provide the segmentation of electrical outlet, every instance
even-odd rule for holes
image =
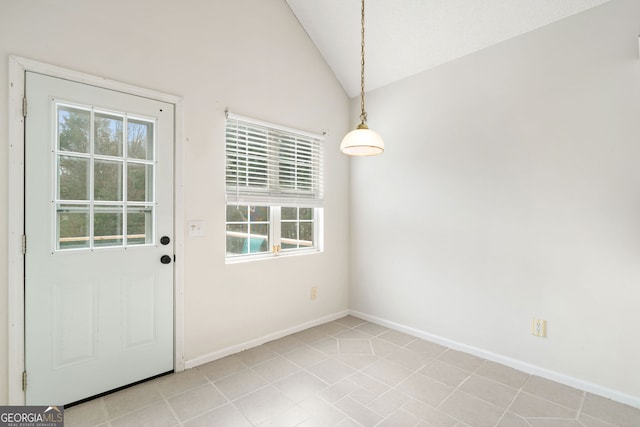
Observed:
[[[317,298],[317,287],[312,287],[311,290],[311,300],[316,300]]]
[[[546,320],[534,318],[532,322],[532,334],[535,336],[542,337],[546,337]]]

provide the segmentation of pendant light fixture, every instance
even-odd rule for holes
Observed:
[[[361,90],[360,94],[361,100],[361,111],[360,118],[361,122],[356,129],[350,132],[343,138],[340,148],[344,154],[355,156],[368,156],[380,154],[384,151],[384,143],[379,134],[369,129],[366,123],[367,119],[367,114],[365,110],[365,82],[364,78],[365,66],[365,0],[362,0],[361,5]]]

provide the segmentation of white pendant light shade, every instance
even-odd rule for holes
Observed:
[[[378,133],[369,129],[365,124],[360,124],[358,128],[348,133],[342,140],[340,148],[344,154],[355,156],[370,156],[380,154],[384,152],[384,142]]]

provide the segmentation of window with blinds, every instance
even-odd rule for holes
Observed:
[[[225,173],[227,209],[226,222],[226,252],[228,261],[256,258],[299,252],[318,252],[321,248],[323,189],[323,163],[322,152],[324,136],[287,128],[227,113],[225,136],[226,169]]]
[[[323,197],[322,171],[323,167],[322,145],[323,136],[286,128],[234,115],[228,113],[226,124],[226,194],[228,203],[249,204],[258,203],[264,205],[322,207]]]

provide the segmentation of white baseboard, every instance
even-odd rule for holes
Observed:
[[[316,326],[341,318],[349,314],[349,310],[345,310],[307,322],[299,325],[274,332],[264,336],[221,349],[217,351],[210,353],[185,361],[184,365],[185,369],[189,369],[248,349],[259,346],[267,342],[275,340],[304,330]]]
[[[638,408],[640,408],[640,397],[630,395],[614,390],[586,381],[569,376],[515,359],[498,354],[479,348],[471,346],[390,321],[364,313],[353,310],[349,310],[350,314],[356,317],[423,339],[457,350],[477,356],[527,373],[538,376],[597,395],[628,405]]]

